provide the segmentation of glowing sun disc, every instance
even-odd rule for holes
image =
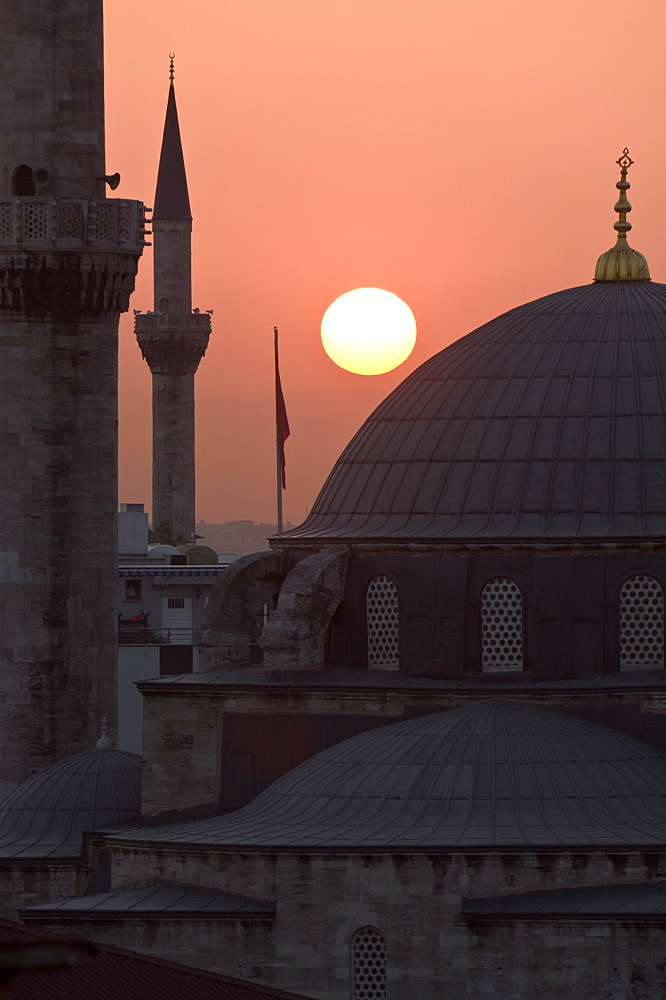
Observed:
[[[331,360],[340,367],[354,373],[368,375],[381,374],[392,370],[404,362],[412,352],[416,339],[416,322],[411,309],[396,294],[377,288],[359,288],[343,294],[334,301],[325,312],[321,325],[321,338],[324,349]]]

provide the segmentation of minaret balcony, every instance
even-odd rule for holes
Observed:
[[[207,313],[193,312],[189,314],[173,314],[153,312],[143,313],[136,312],[135,317],[135,331],[141,351],[153,374],[185,375],[195,373],[208,345],[211,329],[211,316]]]
[[[86,250],[119,252],[140,255],[147,244],[145,238],[147,231],[146,206],[136,200],[59,198],[49,197],[16,197],[0,200],[0,250]]]
[[[170,314],[166,312],[151,312],[142,313],[135,310],[135,331],[137,335],[144,333],[151,333],[157,331],[173,334],[187,334],[194,331],[202,333],[211,334],[211,317],[210,313],[193,312],[189,314]]]

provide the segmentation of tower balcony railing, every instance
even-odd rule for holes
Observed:
[[[193,645],[196,640],[196,630],[193,626],[185,627],[162,627],[150,625],[149,626],[138,624],[130,620],[120,619],[118,629],[118,645]]]
[[[210,313],[195,311],[189,314],[176,315],[165,312],[141,312],[135,311],[135,330],[137,334],[163,330],[189,332],[194,331],[211,334],[211,317]]]
[[[67,198],[22,196],[0,199],[0,248],[25,249],[71,249],[108,250],[140,254],[144,246],[149,245],[145,238],[149,221],[146,217],[147,207],[136,200]]]

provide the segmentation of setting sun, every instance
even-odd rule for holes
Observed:
[[[321,336],[324,349],[329,357],[340,367],[356,374],[371,375],[381,374],[393,370],[405,361],[413,350],[416,339],[416,322],[411,310],[396,294],[377,288],[359,288],[340,295],[325,312],[321,325]]]

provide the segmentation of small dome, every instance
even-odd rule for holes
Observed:
[[[480,703],[365,732],[321,752],[275,782],[247,806],[237,812],[191,824],[140,831],[134,838],[203,845],[310,846],[348,847],[573,846],[662,845],[666,826],[666,753],[602,726],[540,708],[501,701]]]
[[[156,543],[148,547],[148,557],[152,559],[155,558],[162,558],[173,555],[180,555],[181,553],[178,547],[168,544]]]
[[[40,771],[22,783],[0,806],[0,858],[78,857],[82,852],[82,833],[108,828],[117,824],[139,822],[141,793],[141,756],[123,751],[103,748],[88,751],[69,757]]]
[[[666,535],[666,482],[663,472],[666,449],[666,285],[642,281],[608,281],[558,292],[507,312],[436,354],[408,377],[382,402],[353,438],[334,467],[304,524],[280,536],[280,545],[303,539],[453,539],[634,538]]]

